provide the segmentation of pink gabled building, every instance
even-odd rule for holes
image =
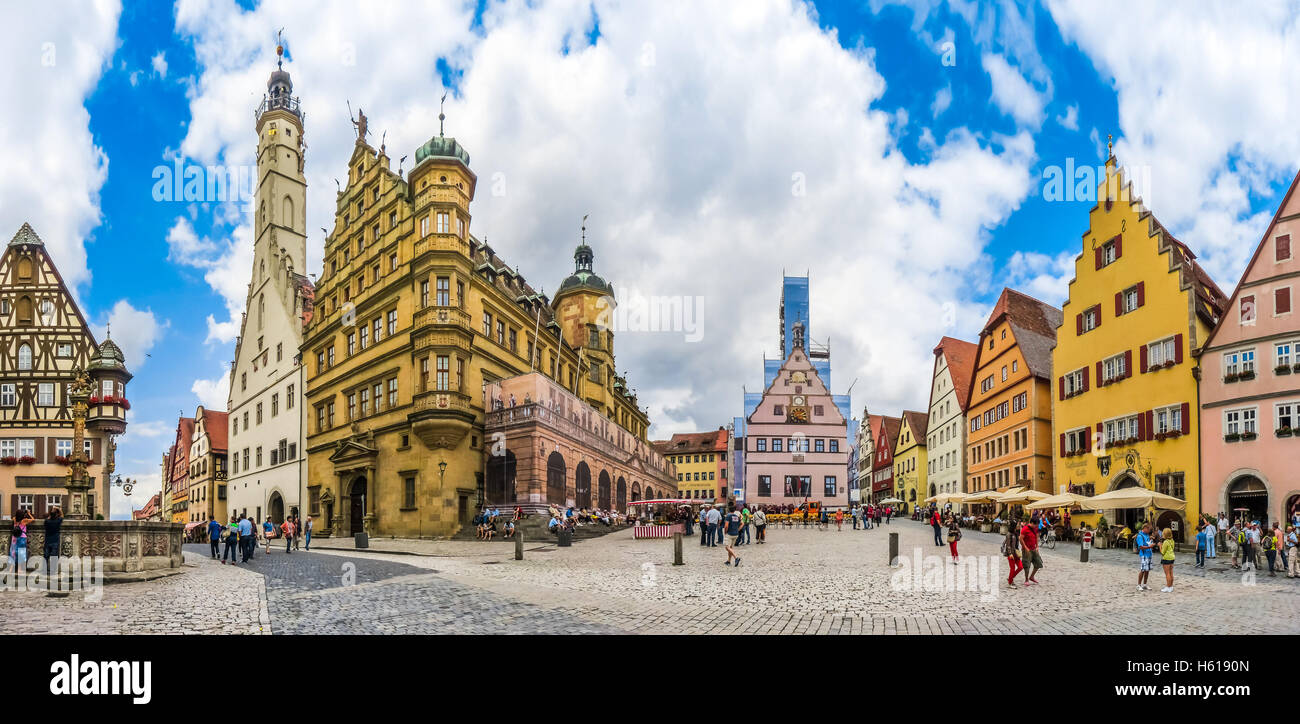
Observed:
[[[1300,288],[1300,264],[1291,240],[1300,238],[1300,194],[1296,194],[1299,174],[1289,188],[1230,299],[1227,311],[1200,351],[1201,501],[1205,513],[1225,512],[1235,518],[1234,509],[1246,508],[1251,519],[1273,521],[1291,516],[1300,504],[1300,317],[1295,310],[1296,296]]]
[[[792,349],[746,422],[744,499],[748,504],[798,505],[807,500],[819,501],[823,506],[848,508],[848,450],[846,421],[805,349],[805,326],[801,321],[794,323]]]

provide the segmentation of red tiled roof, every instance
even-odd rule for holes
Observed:
[[[194,419],[187,417],[178,418],[177,435],[170,452],[172,469],[168,472],[172,480],[187,475],[189,463],[189,451],[194,429]],[[179,471],[179,475],[174,474]]]
[[[205,428],[210,440],[210,447],[213,452],[225,452],[228,448],[228,413],[223,411],[214,411],[204,409],[204,416]]]
[[[707,432],[673,434],[670,440],[654,442],[655,447],[663,454],[679,454],[701,452],[714,452],[720,450],[726,450],[726,446],[728,434],[726,428]]]
[[[886,438],[889,444],[888,448],[892,451],[897,442],[901,426],[901,417],[895,417],[883,416],[882,421]]]
[[[978,351],[978,345],[948,336],[944,336],[934,350],[935,355],[943,354],[946,358],[949,371],[959,404],[959,408],[963,413],[967,410],[970,392],[971,381],[974,375],[975,361]]]
[[[1063,313],[1060,309],[1010,288],[1005,287],[994,309],[981,333],[981,343],[996,325],[1005,319],[1010,326],[1031,374],[1044,379],[1051,379],[1052,349],[1055,345],[1057,329],[1062,325]]]
[[[928,425],[928,413],[915,411],[909,411],[905,410],[903,414],[906,417],[908,426],[911,428],[913,435],[920,444],[924,444],[926,437]]]

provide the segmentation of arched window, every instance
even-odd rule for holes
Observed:
[[[294,226],[294,205],[292,199],[286,195],[283,200],[282,207],[283,217],[281,223],[285,226],[292,229]]]
[[[33,361],[32,356],[32,349],[28,344],[24,343],[19,347],[18,354],[18,370],[31,370]]]
[[[33,323],[34,312],[33,303],[30,297],[24,296],[19,298],[17,306],[18,320],[19,324],[28,325]]]
[[[264,294],[259,296],[258,307],[258,328],[260,331],[263,327],[265,307],[265,301]]]
[[[266,275],[266,270],[265,259],[260,263],[259,274],[259,282],[265,281]]]

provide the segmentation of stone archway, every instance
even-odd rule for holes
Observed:
[[[611,501],[611,478],[607,471],[602,470],[598,479],[597,508],[603,510],[609,510]]]
[[[626,512],[628,490],[626,480],[620,476],[617,482],[615,499],[618,512]]]
[[[1270,496],[1267,485],[1255,474],[1238,474],[1225,488],[1225,502],[1230,521],[1243,516],[1248,520],[1259,521],[1262,525],[1269,522]]]
[[[1113,511],[1115,518],[1112,523],[1128,527],[1132,530],[1143,517],[1144,511],[1140,509],[1117,509]],[[1124,471],[1113,480],[1110,490],[1117,490],[1135,487],[1142,487],[1137,478],[1130,471]]]
[[[591,508],[591,474],[590,469],[585,461],[579,463],[575,471],[575,507],[580,508]]]
[[[516,458],[512,451],[507,450],[504,455],[494,455],[490,457],[486,466],[486,504],[491,505],[501,505],[514,503],[516,499]]]
[[[641,491],[640,484],[635,481],[632,485],[632,493],[631,502],[637,502],[641,500]]]
[[[278,526],[284,522],[285,507],[283,498],[279,491],[273,491],[268,502],[268,517],[274,524]]]
[[[547,457],[547,502],[562,506],[566,504],[566,470],[564,458],[558,451],[554,451]]]
[[[364,531],[364,519],[366,512],[366,497],[368,492],[367,481],[364,476],[357,476],[352,482],[349,488],[349,535],[355,535]]]

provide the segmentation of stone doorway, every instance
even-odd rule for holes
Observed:
[[[270,520],[278,526],[284,522],[284,502],[280,493],[276,492],[271,495],[268,507]]]
[[[365,478],[361,477],[354,480],[350,489],[349,535],[355,535],[364,531],[364,519],[366,508],[366,502],[367,486]]]

